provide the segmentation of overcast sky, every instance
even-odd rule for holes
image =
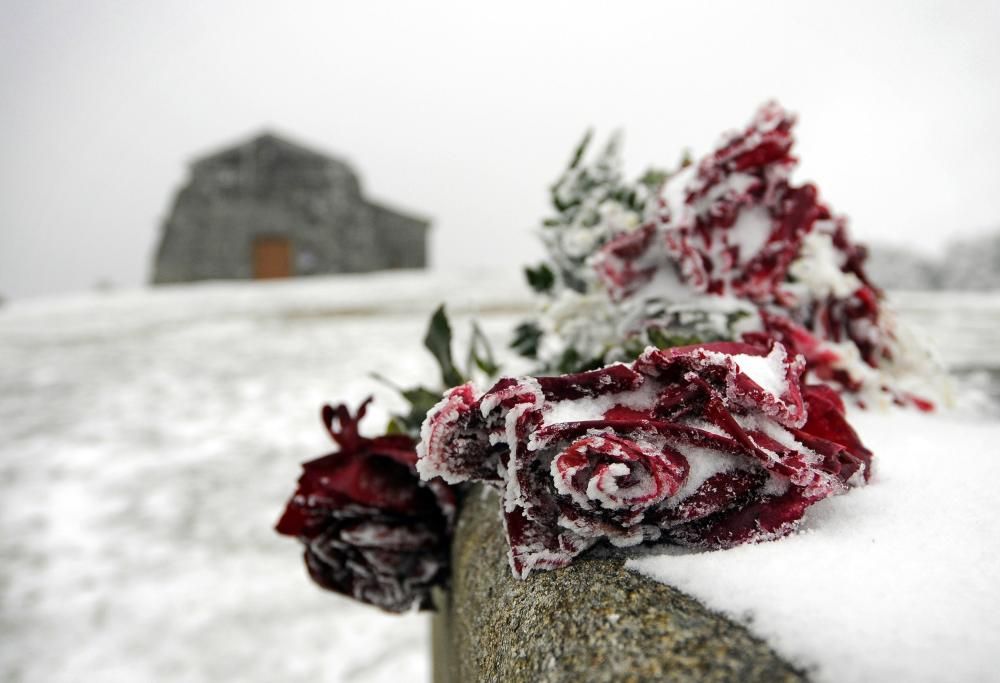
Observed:
[[[354,163],[369,196],[434,218],[434,267],[532,261],[541,254],[531,231],[545,211],[546,190],[585,128],[624,128],[628,170],[675,162],[684,146],[704,153],[724,130],[744,124],[758,104],[773,96],[798,113],[799,179],[813,179],[836,211],[849,214],[857,237],[935,250],[951,235],[1000,228],[1000,2],[671,3],[534,2],[177,2],[2,0],[0,21],[0,295],[22,297],[88,288],[100,279],[131,286],[145,282],[162,220],[192,158],[268,127]]]

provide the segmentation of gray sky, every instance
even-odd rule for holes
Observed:
[[[953,2],[541,2],[178,2],[2,0],[0,21],[0,295],[19,297],[88,288],[101,278],[129,286],[145,281],[160,222],[193,157],[268,127],[353,162],[370,196],[434,217],[433,258],[436,267],[532,261],[541,254],[531,231],[545,210],[546,190],[586,126],[626,131],[625,152],[630,171],[674,162],[684,146],[704,153],[724,130],[744,124],[759,103],[772,96],[799,113],[799,179],[814,179],[835,210],[850,215],[855,236],[935,250],[949,237],[1000,227],[1000,93],[1000,3]]]

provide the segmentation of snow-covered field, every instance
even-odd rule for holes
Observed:
[[[462,333],[466,314],[479,314],[489,334],[501,339],[523,310],[526,295],[515,272],[426,276],[414,273],[260,284],[213,284],[132,292],[92,293],[0,307],[0,681],[390,681],[427,679],[429,669],[426,616],[391,617],[316,589],[305,578],[295,542],[270,531],[298,475],[298,462],[330,450],[317,410],[324,400],[358,401],[374,392],[380,404],[367,425],[376,431],[394,396],[366,374],[375,370],[404,384],[435,379],[434,364],[419,346],[428,315],[439,301],[449,301]],[[901,632],[908,657],[951,647],[939,660],[959,661],[999,647],[997,588],[982,579],[1000,574],[989,516],[1000,477],[989,448],[1000,440],[1000,425],[964,414],[928,418],[912,414],[858,415],[858,429],[884,463],[873,486],[831,502],[804,536],[744,550],[761,558],[745,561],[737,550],[714,559],[691,555],[676,565],[679,584],[722,610],[755,613],[754,625],[799,660],[823,666],[810,639],[788,640],[787,630],[809,623],[838,643],[867,638],[865,651],[896,646],[887,633]],[[993,335],[1000,329],[1000,297],[983,299],[994,323],[977,322]],[[751,580],[788,576],[789,589],[776,596]],[[896,589],[869,605],[867,575]],[[810,619],[789,619],[784,612],[799,598]],[[727,562],[751,571],[741,589]],[[846,606],[858,604],[871,622],[852,619]]]
[[[82,295],[50,301],[8,305],[0,314],[0,680],[47,683],[89,681],[399,681],[429,678],[427,617],[392,617],[317,589],[307,581],[296,542],[270,531],[299,475],[298,463],[332,449],[318,418],[321,403],[335,399],[356,403],[372,392],[385,399],[367,423],[370,430],[384,426],[384,409],[393,396],[366,374],[375,370],[402,383],[435,379],[435,366],[420,344],[430,310],[444,298],[467,311],[487,311],[487,331],[510,328],[506,291],[520,292],[517,272],[509,278],[430,278],[413,274],[265,284],[215,284],[140,292]]]

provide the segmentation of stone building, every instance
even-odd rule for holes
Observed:
[[[429,220],[401,213],[363,197],[358,177],[347,164],[266,132],[246,142],[195,161],[190,168],[190,178],[177,195],[163,229],[155,259],[153,283],[171,283],[210,279],[242,279],[359,272],[396,268],[425,268]]]

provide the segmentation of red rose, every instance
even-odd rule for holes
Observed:
[[[743,338],[750,343],[782,342],[791,353],[804,355],[811,378],[855,393],[867,388],[887,392],[897,401],[925,406],[929,403],[894,389],[890,381],[869,370],[891,365],[900,350],[892,322],[884,315],[882,295],[865,274],[866,249],[850,241],[845,218],[833,215],[812,184],[793,185],[788,178],[797,161],[792,155],[794,116],[772,102],[762,107],[744,130],[729,134],[717,148],[687,172],[668,180],[659,197],[661,204],[641,228],[612,237],[594,260],[595,271],[612,300],[640,305],[644,299],[663,297],[669,302],[684,301],[700,294],[730,296],[750,302],[757,310],[757,329]],[[663,321],[644,317],[640,310],[627,333],[635,333]]]
[[[657,272],[668,266],[662,242],[662,236],[657,232],[659,217],[633,231],[617,235],[602,247],[594,264],[598,275],[612,299],[616,301],[621,301],[633,296],[643,287],[653,280]]]
[[[796,162],[790,153],[793,142],[791,131],[796,119],[774,102],[762,106],[746,130],[730,134],[716,150],[697,164],[694,178],[684,187],[683,205],[671,207],[674,215],[666,236],[668,250],[675,257],[686,280],[695,290],[715,294],[731,294],[757,301],[770,300],[778,283],[784,280],[789,265],[796,256],[802,236],[811,230],[815,221],[829,216],[829,212],[818,200],[816,189],[811,184],[793,188],[787,179]]]
[[[626,299],[655,277],[657,270],[671,269],[692,292],[740,297],[758,304],[788,301],[779,288],[787,278],[789,266],[799,256],[802,238],[813,230],[818,221],[831,220],[831,214],[812,185],[793,186],[788,178],[797,161],[791,154],[795,117],[773,102],[762,106],[746,129],[728,134],[716,149],[688,171],[669,180],[661,205],[644,226],[632,233],[620,234],[605,245],[595,263],[597,273],[614,299]]]
[[[784,347],[776,343],[768,349],[739,343],[719,343],[665,350],[648,349],[635,363],[559,377],[505,378],[477,398],[469,385],[453,389],[425,420],[418,469],[424,477],[440,476],[449,481],[485,481],[503,492],[503,516],[514,574],[523,578],[533,570],[562,567],[602,538],[618,546],[659,539],[681,544],[717,548],[789,534],[810,504],[868,478],[871,456],[848,425],[839,398],[825,387],[801,387],[802,361],[787,358]]]
[[[304,464],[297,489],[276,527],[278,533],[298,537],[305,546],[305,562],[311,578],[322,587],[393,612],[402,612],[414,607],[430,608],[430,588],[447,580],[448,549],[456,502],[451,488],[439,480],[423,481],[417,477],[415,443],[405,435],[389,435],[371,439],[359,436],[358,425],[366,410],[369,398],[352,418],[346,406],[324,406],[321,418],[340,450]]]

